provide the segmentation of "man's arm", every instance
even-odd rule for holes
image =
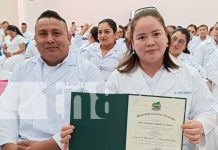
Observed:
[[[2,150],[17,150],[17,145],[13,143],[7,143],[9,144],[5,144],[2,146]]]

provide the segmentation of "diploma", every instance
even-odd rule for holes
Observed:
[[[152,96],[143,96],[129,95],[128,108],[126,144],[126,150],[131,150],[135,149],[140,150],[181,150],[183,138],[182,133],[181,125],[183,124],[185,116],[186,99],[176,98],[158,97]]]

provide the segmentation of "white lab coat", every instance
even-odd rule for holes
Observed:
[[[203,124],[206,140],[209,141],[210,134],[214,133],[215,124],[215,120],[216,116],[213,108],[215,101],[209,90],[197,71],[193,69],[189,66],[183,63],[177,62],[181,67],[178,69],[170,69],[171,73],[165,70],[154,92],[154,95],[159,96],[178,97],[187,98],[186,111],[186,119],[195,119],[199,121]],[[108,81],[106,86],[107,92],[112,93],[126,93],[135,94],[152,95],[150,90],[147,85],[146,81],[145,81],[141,72],[140,68],[137,68],[134,72],[129,74],[125,73],[119,73],[117,70],[112,73]],[[183,150],[193,150],[195,145],[188,144],[187,138],[184,138]],[[204,143],[205,139],[198,145],[201,147],[205,147]],[[214,140],[212,143],[215,144]]]
[[[37,49],[35,40],[31,40],[33,41],[30,41],[26,49],[24,56],[25,58],[29,58],[35,56],[40,55],[38,49]]]
[[[205,74],[206,72],[206,65],[208,62],[212,53],[218,48],[218,46],[214,40],[212,36],[211,38],[210,38],[203,42],[199,44],[199,45],[196,50],[192,60],[191,65],[200,71],[201,67],[203,67]],[[202,71],[200,72],[203,78],[204,77],[202,73],[201,72],[204,72]]]
[[[107,56],[102,57],[101,49],[100,48],[101,44],[100,43],[96,43],[88,48],[87,51],[86,51],[80,54],[82,55],[86,58],[92,62],[98,67],[101,72],[105,82],[106,81],[107,81],[110,75],[117,67],[122,59],[125,55],[125,51],[122,49],[121,45],[116,43],[112,49],[105,55]]]
[[[188,49],[193,57],[194,53],[195,55],[196,49],[200,43],[205,41],[211,37],[209,36],[207,36],[205,40],[202,41],[200,38],[201,37],[198,37],[194,36],[190,42],[188,44]]]
[[[213,54],[211,56],[206,68],[207,68],[207,75],[208,79],[212,81],[212,92],[218,103],[218,47]]]
[[[24,57],[23,53],[19,54],[18,54],[11,57],[6,58],[5,55],[0,56],[0,70],[1,68],[6,71],[13,72],[14,69],[16,65],[20,63],[24,58]],[[3,43],[4,46],[4,43],[7,47],[7,50],[10,52],[14,52],[20,49],[19,46],[20,44],[24,44],[26,41],[24,37],[18,34],[17,35],[11,42],[11,37],[9,36],[6,37]]]
[[[63,125],[69,123],[70,115],[70,91],[86,91],[85,86],[90,82],[103,82],[103,79],[99,71],[96,66],[82,57],[71,52],[63,62],[57,65],[56,71],[49,77],[47,81],[44,81],[42,73],[44,63],[40,56],[33,57],[21,64],[14,73],[0,100],[0,145],[7,143],[15,143],[19,140],[26,140],[41,141],[53,138],[61,148],[60,137],[60,130]]]

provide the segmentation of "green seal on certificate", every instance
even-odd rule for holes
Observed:
[[[161,110],[161,103],[159,101],[157,102],[152,103],[152,110],[158,111]]]

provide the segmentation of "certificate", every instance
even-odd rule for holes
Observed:
[[[126,150],[131,150],[135,149],[140,150],[181,150],[182,146],[182,141],[183,139],[181,125],[183,124],[185,116],[186,99],[176,98],[158,97],[150,96],[143,96],[129,95],[128,106],[126,142]]]
[[[71,124],[75,126],[75,128],[69,143],[69,150],[146,150],[181,150],[182,144],[182,130],[180,126],[183,124],[185,111],[186,99],[175,98],[159,97],[139,95],[117,94],[82,93],[78,92],[71,92],[71,116],[70,120]]]

